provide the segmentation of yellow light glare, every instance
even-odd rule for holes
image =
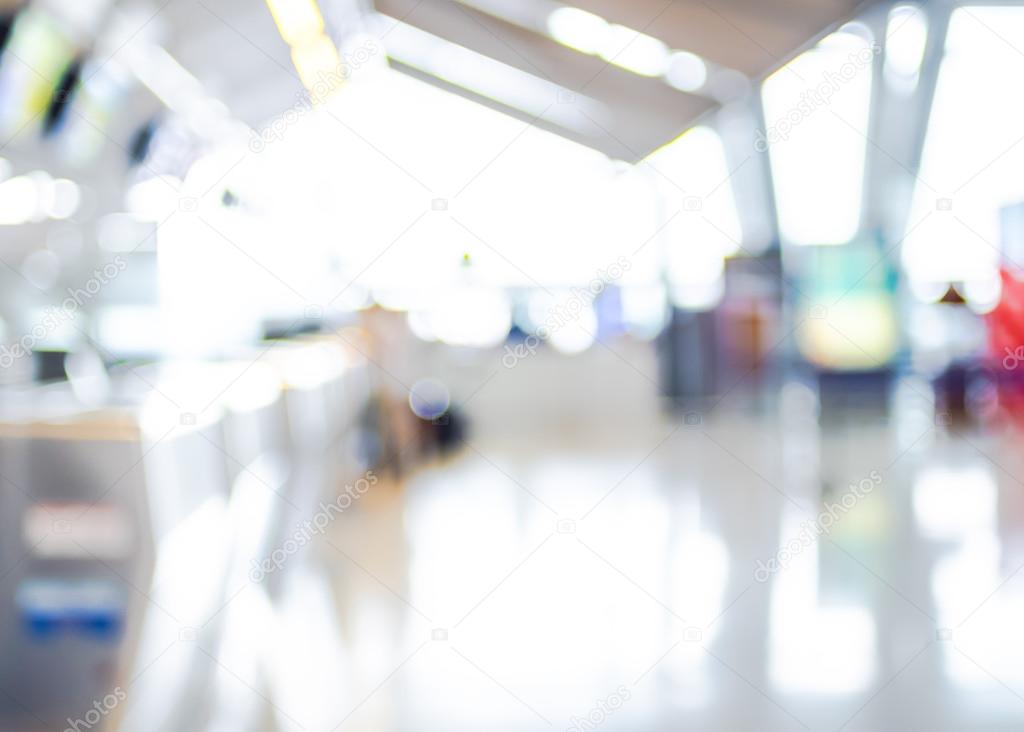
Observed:
[[[316,0],[267,0],[267,4],[282,37],[291,46],[301,45],[322,34],[324,29],[324,22],[318,6]]]
[[[322,35],[312,43],[292,49],[292,60],[305,87],[317,97],[316,101],[323,101],[322,97],[328,96],[338,85],[341,66],[341,60],[338,50],[328,37]]]

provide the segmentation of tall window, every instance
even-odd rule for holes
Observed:
[[[950,281],[960,281],[981,286],[993,280],[995,268],[1001,260],[1000,208],[1024,200],[1024,103],[1014,89],[1000,84],[1024,75],[1024,7],[972,7],[957,9],[951,17],[943,62],[940,70],[929,127],[902,252],[903,262],[912,285],[923,287]],[[1024,262],[1011,254],[1011,264],[1024,267]]]
[[[784,242],[801,245],[845,244],[856,235],[860,223],[873,65],[878,50],[865,27],[852,24],[825,38],[814,48],[802,54],[768,78],[763,84],[763,100],[766,124],[754,144],[758,152],[770,151],[781,235]]]
[[[680,306],[698,308],[714,305],[722,294],[724,258],[742,250],[743,233],[734,196],[724,148],[718,133],[710,127],[702,126],[691,130],[650,157],[648,166],[661,191],[664,203],[663,214],[667,270],[673,300]]]

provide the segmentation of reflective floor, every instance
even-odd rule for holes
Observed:
[[[903,409],[891,418],[859,416],[820,430],[795,392],[778,415],[748,416],[736,413],[659,422],[646,433],[617,434],[614,425],[603,425],[600,439],[564,434],[537,435],[513,442],[477,434],[457,456],[427,467],[399,485],[385,481],[335,522],[317,549],[333,577],[335,630],[309,630],[312,603],[297,602],[308,674],[330,689],[331,709],[316,707],[309,690],[271,694],[282,726],[318,727],[317,714],[338,730],[801,730],[1018,730],[1024,728],[1024,506],[1022,435],[946,425],[924,409]]]

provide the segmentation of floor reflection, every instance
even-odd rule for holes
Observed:
[[[320,548],[332,576],[345,668],[336,672],[343,730],[703,729],[728,730],[1020,729],[1024,721],[1024,571],[1024,508],[1016,434],[964,432],[907,419],[839,424],[820,430],[797,411],[775,418],[732,415],[694,425],[668,423],[600,446],[547,434],[524,440],[474,441],[455,458],[427,467],[400,485],[387,481],[337,521]]]

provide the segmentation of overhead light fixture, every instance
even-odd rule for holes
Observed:
[[[669,67],[670,53],[666,44],[653,37],[625,26],[614,24],[609,27],[608,40],[600,53],[600,57],[612,64],[642,76],[657,77],[665,73]]]
[[[593,120],[606,125],[608,112],[606,107],[590,97],[575,93],[520,69],[453,43],[396,19],[381,15],[388,28],[388,56],[399,63],[502,105],[555,124],[578,134],[593,134]]]
[[[657,77],[665,73],[670,64],[670,51],[666,44],[656,38],[622,25],[610,23],[598,15],[570,6],[559,6],[548,16],[547,27],[550,36],[558,43],[585,54],[598,56],[609,63],[642,76]]]
[[[324,30],[324,22],[318,6],[315,0],[266,0],[275,22],[283,39],[291,46],[301,45],[308,41],[313,39],[322,34]]]
[[[680,51],[672,54],[669,68],[666,74],[666,80],[672,87],[685,92],[694,92],[704,87],[708,78],[708,72],[707,65],[702,58],[692,53],[684,51]]]
[[[544,33],[559,44],[585,54],[599,57],[611,64],[644,77],[662,77],[662,81],[678,90],[721,100],[711,93],[712,82],[721,72],[730,70],[717,64],[710,63],[695,53],[673,49],[657,38],[623,25],[611,23],[599,15],[572,6],[548,1],[553,8],[548,14],[546,20],[539,22],[517,11],[510,10],[507,0],[456,0],[461,4],[533,32]],[[847,32],[854,33],[854,28],[847,28]]]
[[[554,40],[570,48],[589,55],[598,55],[604,50],[611,39],[611,27],[607,21],[595,14],[573,7],[563,6],[553,10],[548,19],[548,30]]]

